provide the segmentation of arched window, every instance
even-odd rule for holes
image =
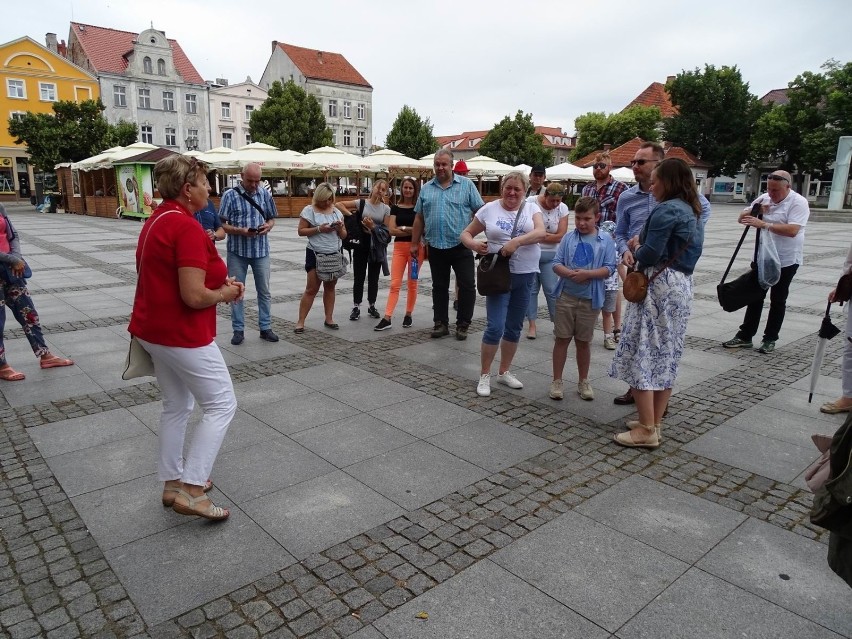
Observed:
[[[166,75],[166,65],[164,60],[162,59],[158,59],[158,74],[162,76]]]
[[[148,74],[152,74],[153,73],[152,68],[152,59],[146,56],[143,60],[143,72]]]

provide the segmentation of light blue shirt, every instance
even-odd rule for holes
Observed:
[[[220,202],[219,215],[221,220],[235,227],[248,228],[256,228],[266,221],[277,216],[277,210],[271,194],[263,188],[258,188],[253,195],[246,194],[264,211],[263,215],[248,202],[239,192],[246,192],[241,185],[225,192]],[[234,235],[228,234],[227,239],[227,252],[246,258],[260,258],[269,256],[269,241],[267,235],[253,236]]]
[[[592,263],[584,268],[591,270],[607,267],[609,277],[616,271],[616,244],[607,232],[598,231],[596,236],[592,234],[582,236],[576,229],[565,235],[560,242],[555,256],[552,262],[553,266],[561,264],[569,268],[575,268],[572,262],[578,246],[581,242],[593,245],[593,256]],[[554,289],[554,297],[558,298],[563,290],[576,297],[584,299],[591,299],[593,310],[602,308],[605,298],[605,278],[598,278],[589,280],[584,284],[577,284],[560,276]]]
[[[616,211],[616,222],[615,239],[619,256],[628,250],[627,243],[629,239],[639,234],[651,212],[658,203],[650,192],[643,192],[637,183],[622,193],[618,201]],[[699,219],[703,229],[711,215],[711,204],[704,195],[699,193],[698,195],[702,211]]]
[[[445,188],[434,178],[423,185],[415,205],[415,212],[422,215],[424,223],[424,233],[428,245],[439,249],[448,249],[459,245],[461,232],[470,224],[473,214],[485,204],[471,179],[453,174],[453,181]]]

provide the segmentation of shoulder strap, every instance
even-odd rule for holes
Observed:
[[[261,208],[251,197],[247,195],[245,191],[237,190],[240,196],[244,198],[248,203],[260,213],[264,220],[266,220],[266,214]]]
[[[366,202],[364,198],[360,198],[359,201],[358,216],[357,220],[358,218],[359,224],[362,219],[363,219],[363,215],[365,207]]]
[[[144,250],[153,227],[161,218],[168,214],[173,213],[177,213],[177,210],[168,210],[170,211],[165,211],[152,221],[147,231],[140,254],[139,269],[136,273],[141,274],[142,259],[144,255]]]
[[[735,249],[727,267],[720,281],[720,285],[724,283],[750,228],[750,226],[746,226]],[[760,229],[756,229],[756,236],[754,254],[754,262],[757,262],[758,246],[759,245]],[[762,215],[759,204],[755,204],[752,208],[752,214],[762,220]]]

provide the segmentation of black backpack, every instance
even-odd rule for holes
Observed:
[[[349,252],[359,247],[364,241],[364,233],[362,225],[363,214],[365,205],[365,200],[360,198],[358,211],[350,215],[344,217],[344,224],[347,234],[345,238],[342,242],[343,246]]]

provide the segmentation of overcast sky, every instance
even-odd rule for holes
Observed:
[[[784,86],[803,70],[817,71],[828,58],[852,62],[852,3],[848,0],[774,0],[770,2],[719,0],[703,3],[669,0],[611,0],[602,2],[566,0],[479,1],[317,0],[311,2],[206,0],[147,0],[133,3],[122,0],[32,0],[7,7],[7,19],[0,22],[0,41],[5,42],[27,35],[42,44],[48,31],[67,41],[70,20],[137,33],[152,25],[178,41],[204,79],[227,78],[234,84],[250,76],[258,82],[269,58],[272,40],[343,54],[373,87],[373,143],[381,145],[404,103],[432,122],[436,136],[488,128],[519,109],[532,114],[535,124],[560,127],[572,135],[576,116],[592,111],[617,112],[652,82],[707,64],[737,65],[756,96]]]

